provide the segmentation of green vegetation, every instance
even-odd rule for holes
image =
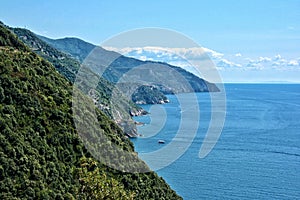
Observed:
[[[132,99],[135,103],[140,104],[157,104],[169,102],[168,101],[167,97],[156,87],[152,86],[141,85],[143,86],[138,87],[136,91],[132,94]]]
[[[134,199],[181,199],[155,172],[141,173],[124,173],[108,167],[92,157],[91,153],[84,146],[74,125],[72,105],[72,83],[58,73],[50,63],[31,51],[12,34],[4,25],[0,24],[0,160],[0,199]],[[111,142],[120,148],[133,153],[130,161],[121,164],[128,167],[140,167],[144,165],[137,157],[133,150],[133,145],[124,135],[121,129],[101,111],[96,108],[96,113],[99,125]],[[84,113],[89,116],[89,111],[85,109]],[[82,94],[83,98],[89,99]]]
[[[76,76],[75,76],[77,72],[80,67],[80,64],[75,60],[71,58],[65,54],[59,51],[48,45],[42,41],[34,34],[30,31],[25,29],[19,28],[11,28],[11,29],[25,44],[26,45],[35,52],[53,64],[53,65],[59,73],[66,77],[69,81],[74,82]]]
[[[95,101],[99,109],[101,110],[112,119],[119,124],[119,125],[128,136],[133,136],[133,137],[137,135],[137,130],[133,120],[131,118],[131,114],[138,115],[138,113],[143,113],[143,110],[123,95],[119,90],[115,88],[113,84],[101,77],[94,91],[85,91],[85,95],[86,94],[92,97]],[[71,82],[74,83],[77,73],[80,67],[79,61],[73,58],[69,55],[58,50],[54,48],[42,40],[36,35],[30,31],[25,29],[19,28],[10,28],[30,49],[38,54],[48,61],[53,64],[57,71],[65,77]],[[60,44],[61,49],[65,45],[67,45],[67,41]],[[113,91],[118,98],[112,98]],[[84,47],[89,49],[92,47],[88,45]],[[86,74],[93,74],[90,70]],[[86,77],[86,80],[89,81],[89,77]],[[81,52],[80,49],[76,51]]]
[[[120,199],[120,198],[128,200],[134,199],[137,195],[133,192],[129,192],[129,193],[125,190],[124,185],[120,184],[118,181],[113,178],[108,178],[106,174],[98,168],[98,163],[92,159],[82,158],[80,167],[77,170],[79,177],[80,187],[77,196],[81,199]]]

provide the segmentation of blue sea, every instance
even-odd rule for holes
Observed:
[[[197,99],[190,98],[192,94],[180,94],[182,98],[189,100],[186,108],[197,109],[198,105],[200,109],[200,118],[190,118],[181,123],[199,124],[191,144],[182,156],[169,165],[157,171],[177,193],[187,200],[208,199],[300,199],[300,85],[296,84],[226,84],[226,118],[222,133],[213,150],[204,158],[199,158],[199,151],[208,128],[211,116],[210,110],[211,108],[210,97],[208,93],[196,93]],[[135,118],[136,121],[145,122],[144,126],[139,126],[137,131],[144,136],[132,140],[135,145],[136,150],[139,154],[156,151],[168,146],[175,136],[180,126],[181,115],[183,111],[176,95],[169,95],[170,103],[162,105],[143,105],[144,109],[148,110],[151,114]],[[183,143],[191,140],[188,132],[177,140]],[[150,166],[155,162],[161,162],[145,159]],[[157,140],[164,140],[166,144],[159,144]],[[186,109],[185,112],[190,112]]]

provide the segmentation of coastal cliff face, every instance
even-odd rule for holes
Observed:
[[[181,199],[166,183],[163,179],[153,172],[143,173],[126,173],[112,169],[93,158],[79,137],[74,123],[72,107],[72,83],[60,74],[52,64],[36,54],[27,47],[0,22],[0,144],[0,199],[136,199]],[[107,137],[110,138],[110,142],[131,153],[133,160],[121,163],[122,167],[147,167],[143,161],[139,160],[134,150],[133,145],[120,128],[100,110],[95,108],[98,122]],[[90,98],[82,94],[83,98]],[[90,115],[87,109],[85,114]]]

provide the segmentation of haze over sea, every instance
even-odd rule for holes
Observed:
[[[208,93],[197,93],[198,101],[200,107],[200,125],[196,136],[192,144],[183,156],[167,167],[157,171],[171,186],[178,193],[188,200],[204,199],[300,199],[300,193],[300,84],[226,84],[227,105],[226,120],[222,134],[215,147],[209,155],[203,159],[198,158],[198,154],[210,120],[210,99]],[[170,103],[162,105],[152,105],[156,107],[162,107],[167,115],[167,120],[163,128],[158,134],[147,138],[147,134],[151,134],[151,130],[147,129],[151,120],[151,116],[136,117],[135,120],[145,122],[144,126],[139,127],[139,132],[145,136],[133,140],[137,152],[151,152],[167,145],[175,135],[179,125],[181,108],[175,95],[169,95]],[[166,144],[157,144],[159,139],[166,140]],[[179,94],[188,99],[191,94]],[[151,105],[144,105],[145,110],[150,110]],[[196,102],[190,102],[191,109]],[[182,138],[183,143],[189,138]],[[154,116],[160,116],[156,112]]]

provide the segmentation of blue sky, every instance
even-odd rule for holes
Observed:
[[[156,27],[172,29],[180,32],[190,37],[202,46],[223,54],[223,59],[246,67],[242,70],[226,69],[221,72],[226,82],[242,81],[248,82],[263,81],[268,77],[268,81],[285,81],[300,82],[299,69],[296,65],[300,58],[300,0],[236,0],[218,1],[214,0],[208,1],[160,1],[156,0],[148,1],[82,1],[56,1],[31,0],[25,1],[2,0],[0,10],[0,20],[11,26],[25,27],[39,34],[54,38],[59,38],[67,36],[74,36],[99,45],[106,39],[114,35],[127,30],[146,27]],[[275,61],[279,55],[288,70],[274,71]],[[266,69],[260,67],[247,70],[246,65],[259,62],[259,60],[265,60],[259,64],[274,66]],[[252,77],[247,79],[247,72]]]

